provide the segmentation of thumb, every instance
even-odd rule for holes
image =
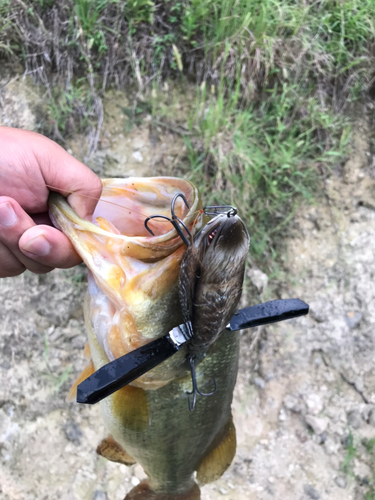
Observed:
[[[55,142],[39,134],[31,132],[24,133],[34,135],[34,153],[38,161],[41,173],[48,187],[52,190],[58,192],[67,198],[70,205],[81,218],[89,218],[93,213],[102,191],[102,183],[98,176],[89,168],[71,155]]]

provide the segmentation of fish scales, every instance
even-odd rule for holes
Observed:
[[[71,240],[92,274],[84,307],[85,319],[93,365],[96,370],[116,358],[163,335],[187,318],[192,321],[195,341],[183,347],[171,358],[133,382],[100,402],[103,416],[110,435],[98,446],[98,452],[107,458],[122,463],[140,463],[149,477],[148,483],[141,483],[126,496],[127,500],[194,500],[200,498],[199,489],[195,483],[195,471],[201,485],[219,478],[230,464],[235,454],[235,431],[231,417],[231,405],[238,368],[239,350],[239,333],[221,333],[239,301],[249,238],[241,219],[207,223],[197,189],[187,181],[171,178],[128,179],[104,179],[103,199],[128,207],[122,211],[107,204],[99,203],[94,215],[94,224],[79,218],[62,197],[53,193],[50,203],[52,218]],[[170,215],[171,200],[178,193],[183,193],[189,204],[189,209],[181,202],[176,205],[177,215],[195,235],[194,242],[187,250],[174,230],[166,220],[153,227],[154,236],[150,236],[143,227],[144,218],[156,214]],[[212,378],[216,378],[217,390],[211,397],[200,397],[193,412],[188,412],[187,397],[192,385],[188,359],[193,354],[195,359],[197,384],[203,393],[212,390]],[[178,290],[179,268],[186,269],[190,258],[196,263],[193,272],[180,273],[180,293],[187,298],[180,308]],[[219,303],[216,314],[199,316],[199,311],[209,300]],[[216,263],[222,270],[222,280],[217,279],[218,268],[212,273]],[[213,321],[211,337],[205,321]],[[235,268],[226,263],[229,256]],[[241,253],[236,262],[235,252]],[[220,235],[223,226],[229,227]],[[210,223],[220,230],[212,230]],[[221,256],[221,263],[214,259]],[[216,275],[213,283],[209,280]]]

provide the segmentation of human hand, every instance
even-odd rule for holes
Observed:
[[[37,133],[6,127],[0,127],[0,277],[14,276],[22,273],[26,269],[38,274],[47,273],[56,267],[61,268],[72,267],[82,261],[67,237],[57,229],[52,227],[48,215],[48,198],[50,190],[47,185],[67,198],[70,205],[82,218],[91,217],[101,192],[102,186],[100,179],[87,167],[68,153],[56,143]]]

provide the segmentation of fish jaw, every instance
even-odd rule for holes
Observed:
[[[162,218],[149,220],[149,226],[155,236],[151,235],[144,226],[144,220],[151,215],[171,216],[171,201],[176,194],[183,193],[189,205],[189,209],[179,197],[175,204],[175,213],[191,231],[200,229],[205,221],[197,188],[187,181],[170,177],[149,178],[103,179],[103,193],[94,213],[93,222],[80,218],[60,195],[52,192],[50,200],[50,212],[53,221],[69,238],[78,253],[91,271],[93,278],[89,280],[89,297],[87,315],[90,319],[95,336],[109,361],[119,357],[165,334],[175,326],[183,322],[178,299],[178,278],[180,266],[186,247],[171,224]],[[173,370],[164,369],[164,373],[158,368],[138,379],[138,383],[164,383],[177,375]]]

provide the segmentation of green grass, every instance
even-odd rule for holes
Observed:
[[[371,438],[363,441],[363,444],[365,448],[367,453],[367,457],[369,461],[369,465],[372,471],[372,476],[369,482],[369,489],[365,496],[366,500],[375,500],[375,438]]]
[[[348,441],[346,445],[346,455],[340,469],[351,479],[355,479],[358,484],[365,489],[365,500],[375,500],[375,438],[369,439],[365,438],[360,442],[354,443],[354,438],[351,432],[348,437]],[[366,463],[372,472],[371,476],[366,478],[355,476],[354,469],[354,459],[360,460],[361,462]]]
[[[347,452],[342,465],[341,466],[341,470],[347,475],[351,477],[354,477],[353,466],[353,462],[357,454],[357,448],[354,444],[354,439],[352,433],[350,433],[348,437],[348,442],[346,446],[346,448]]]
[[[22,62],[28,72],[48,89],[43,132],[62,142],[68,135],[78,131],[96,131],[92,136],[98,137],[102,116],[101,99],[109,85],[129,90],[129,83],[147,100],[151,101],[154,121],[167,120],[173,129],[176,121],[169,110],[148,94],[151,85],[156,89],[166,78],[182,85],[188,80],[196,85],[196,98],[182,120],[188,122],[186,175],[200,185],[206,202],[224,202],[237,205],[252,234],[252,249],[254,258],[273,262],[280,252],[280,243],[302,199],[310,202],[320,179],[343,160],[350,133],[349,123],[343,113],[367,96],[374,74],[375,0],[282,0],[165,0],[161,2],[150,0],[26,0],[21,2],[0,1],[0,58]]]
[[[65,79],[69,68],[72,77],[86,76],[100,86],[132,80],[146,82],[148,77],[178,75],[173,44],[180,54],[185,72],[197,80],[218,84],[223,74],[231,78],[231,87],[240,86],[242,98],[259,100],[263,91],[273,87],[274,81],[311,86],[320,85],[321,97],[341,102],[348,98],[358,97],[372,77],[373,58],[371,47],[374,40],[375,4],[373,0],[359,0],[307,2],[291,0],[183,0],[156,2],[149,0],[27,0],[23,3],[0,0],[0,16],[3,22],[0,31],[0,55],[21,58],[30,71],[43,66],[43,77],[59,74]],[[56,18],[60,24],[56,30]]]
[[[220,89],[212,93],[204,86],[197,91],[195,102],[189,103],[188,120],[188,133],[185,137],[187,148],[188,166],[183,173],[200,187],[206,204],[231,204],[237,207],[240,215],[246,222],[252,237],[251,254],[255,260],[269,263],[269,269],[282,248],[280,244],[297,207],[302,198],[307,202],[311,202],[324,166],[325,172],[341,157],[347,145],[350,127],[344,120],[327,111],[323,112],[313,96],[304,96],[294,85],[280,90],[275,86],[260,105],[249,105],[241,103],[241,91],[233,92],[229,97]],[[174,119],[174,103],[163,104],[161,94],[156,94],[153,103],[155,116],[170,123]]]

